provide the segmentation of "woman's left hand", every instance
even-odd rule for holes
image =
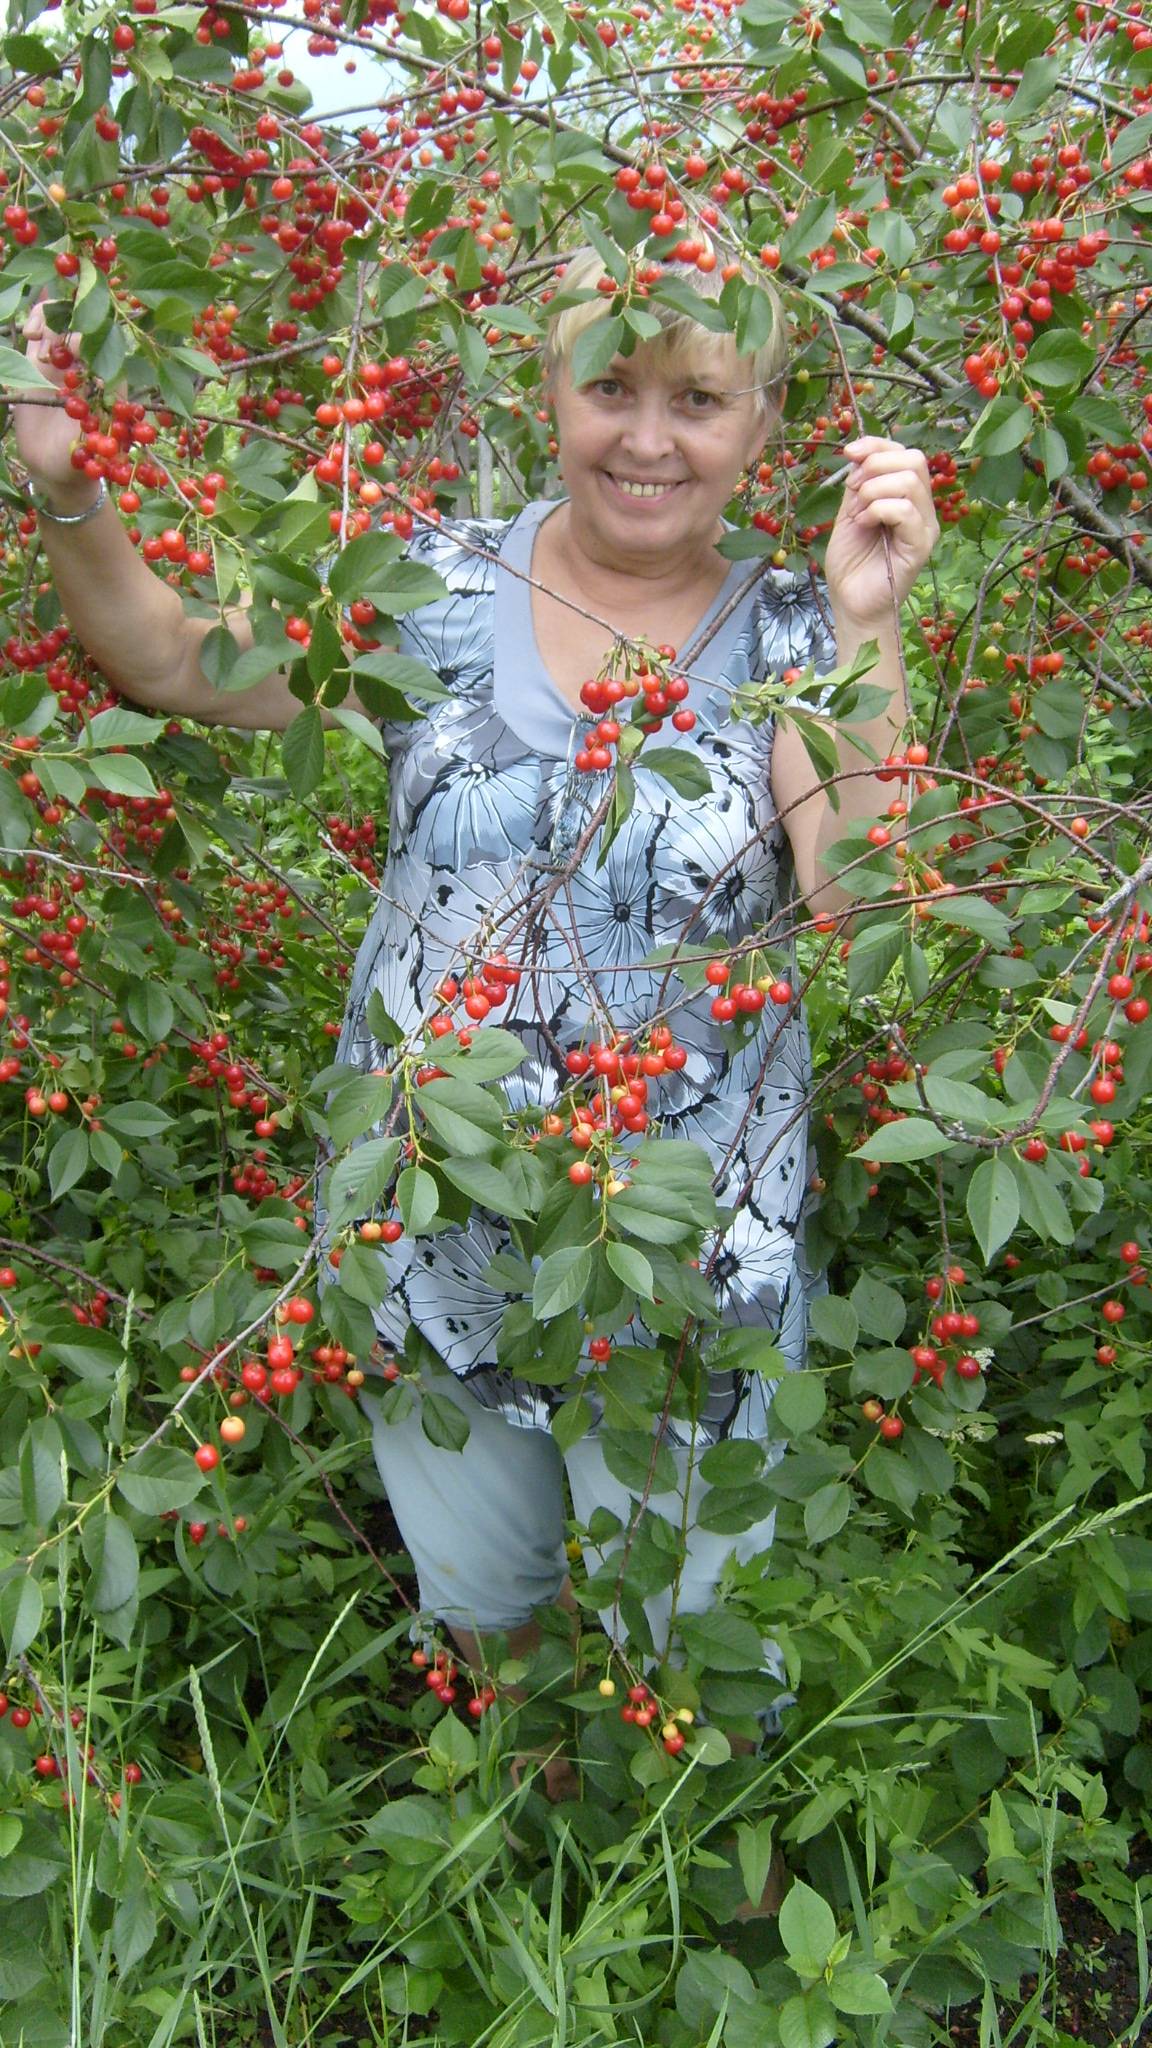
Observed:
[[[904,601],[929,558],[939,534],[926,458],[920,451],[877,436],[863,436],[845,447],[852,469],[826,551],[825,574],[831,608],[837,620],[860,626],[879,626],[893,622],[893,594],[898,605]],[[890,552],[891,580],[886,555]]]

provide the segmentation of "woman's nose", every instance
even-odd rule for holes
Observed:
[[[625,446],[637,455],[654,459],[671,451],[674,445],[674,421],[663,398],[643,398],[630,409],[622,437]]]

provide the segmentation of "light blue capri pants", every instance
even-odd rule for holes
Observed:
[[[586,1529],[597,1507],[611,1510],[623,1527],[601,1548],[585,1541],[584,1556],[589,1571],[597,1571],[622,1549],[636,1507],[627,1487],[609,1472],[598,1440],[584,1437],[563,1453],[548,1431],[517,1426],[481,1406],[458,1378],[446,1372],[428,1383],[458,1404],[468,1416],[471,1432],[461,1452],[434,1446],[423,1431],[418,1402],[399,1422],[384,1421],[368,1389],[362,1401],[372,1423],[374,1456],[398,1526],[416,1570],[422,1611],[446,1623],[478,1632],[504,1632],[531,1619],[534,1608],[555,1601],[566,1576],[564,1475],[568,1481],[577,1525]],[[732,1537],[700,1529],[695,1517],[709,1489],[698,1470],[700,1453],[670,1446],[678,1475],[677,1490],[649,1495],[649,1507],[680,1527],[688,1498],[687,1544],[676,1600],[678,1613],[700,1613],[713,1606],[720,1575],[730,1557],[743,1564],[772,1546],[775,1514]],[[642,1602],[658,1657],[667,1650],[674,1590],[668,1587]],[[599,1614],[608,1636],[621,1637],[622,1623],[610,1605]],[[765,1671],[782,1675],[777,1646],[765,1641]]]

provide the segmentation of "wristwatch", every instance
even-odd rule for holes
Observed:
[[[26,479],[24,489],[30,503],[39,515],[53,523],[65,526],[77,526],[94,518],[108,501],[108,493],[106,481],[102,475],[99,480],[97,496],[91,505],[80,513],[67,515],[54,511],[37,495],[36,488],[31,478]]]

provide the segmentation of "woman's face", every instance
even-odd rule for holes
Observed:
[[[585,545],[593,541],[605,562],[669,564],[701,553],[718,539],[718,522],[744,467],[759,457],[770,422],[751,389],[751,360],[740,356],[728,337],[686,370],[674,367],[643,343],[628,357],[617,357],[602,375],[577,388],[565,364],[550,384],[556,417],[560,469],[570,497],[570,514]]]

